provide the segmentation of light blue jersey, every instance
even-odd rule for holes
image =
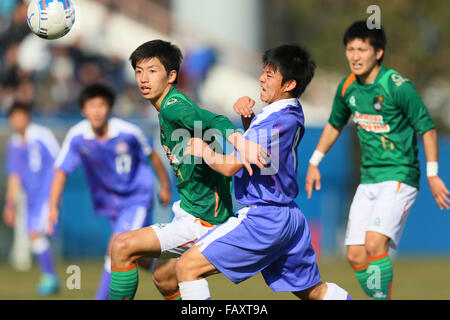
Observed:
[[[27,223],[29,231],[43,231],[45,227],[45,219],[48,213],[48,202],[51,185],[54,173],[54,162],[59,150],[59,145],[57,140],[51,130],[38,124],[30,123],[26,129],[24,139],[18,134],[13,134],[9,141],[7,149],[6,170],[8,175],[13,174],[18,175],[23,190],[26,196]]]
[[[153,198],[153,175],[145,159],[152,153],[152,147],[140,128],[130,122],[116,118],[111,118],[108,122],[108,135],[106,140],[97,139],[88,120],[83,120],[69,130],[55,164],[57,168],[69,174],[81,165],[83,166],[88,184],[90,188],[94,210],[97,215],[115,218],[123,211],[132,206],[143,206],[147,208],[151,206]]]

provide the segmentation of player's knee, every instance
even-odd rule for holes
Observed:
[[[123,259],[129,257],[131,252],[131,242],[129,236],[125,233],[123,233],[118,235],[113,239],[112,246],[111,255],[113,259]]]
[[[370,239],[367,239],[366,242],[365,247],[368,255],[371,256],[376,256],[382,254],[386,251],[385,245],[379,241],[374,240]]]

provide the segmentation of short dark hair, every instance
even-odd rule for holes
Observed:
[[[26,113],[31,116],[32,110],[31,104],[15,101],[12,105],[8,110],[8,117],[9,117],[16,111],[21,111]]]
[[[294,44],[285,44],[265,51],[263,58],[263,67],[270,66],[281,73],[282,77],[282,84],[283,84],[290,80],[295,80],[297,84],[295,88],[290,93],[295,97],[300,97],[303,93],[307,86],[313,78],[316,65],[310,54],[306,49]]]
[[[363,40],[369,39],[369,43],[376,51],[380,49],[385,50],[386,45],[387,41],[386,37],[385,32],[381,25],[380,28],[368,29],[366,20],[361,20],[353,23],[345,32],[343,38],[343,42],[346,47],[347,43],[357,38]],[[384,51],[382,57],[377,61],[380,65],[384,57]]]
[[[183,57],[181,50],[175,45],[169,42],[157,39],[159,40],[153,40],[146,42],[138,47],[131,55],[129,59],[131,63],[134,70],[136,69],[136,66],[139,61],[154,58],[158,58],[166,70],[167,74],[174,69],[177,73],[177,77],[174,82],[174,84],[177,84],[178,78],[178,74]]]
[[[97,97],[103,97],[107,102],[111,110],[115,101],[115,94],[113,90],[108,86],[104,84],[100,83],[94,83],[96,84],[89,85],[83,89],[79,96],[78,101],[79,107],[82,109],[87,100]]]

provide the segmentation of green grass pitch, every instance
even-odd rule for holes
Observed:
[[[406,300],[414,299],[425,300],[450,300],[450,259],[423,257],[421,258],[397,258],[393,260],[394,270],[394,280],[392,294],[392,298]],[[51,296],[46,299],[56,299],[75,300],[79,299],[90,300],[94,297],[103,264],[101,260],[72,260],[68,261],[59,261],[57,266],[62,285],[59,294]],[[291,293],[283,292],[273,292],[266,285],[262,277],[259,273],[258,275],[238,285],[234,284],[222,275],[216,275],[208,278],[212,299],[223,300],[285,300],[296,299]],[[0,266],[0,300],[43,299],[36,295],[36,287],[39,276],[38,270],[35,264],[29,272],[16,271],[4,261]],[[321,258],[318,262],[323,280],[336,283],[347,290],[354,299],[367,299],[359,285],[348,263],[342,259]],[[150,273],[140,270],[139,287],[135,299],[161,300],[162,298],[152,282]],[[80,267],[81,275],[81,288],[69,290],[66,286],[66,282],[70,275],[65,272],[70,265],[76,265]]]

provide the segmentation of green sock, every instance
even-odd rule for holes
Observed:
[[[367,271],[368,271],[369,264],[359,268],[353,268],[356,277],[367,296],[372,297],[372,293],[370,289],[368,288],[367,281],[370,275]]]
[[[134,297],[137,289],[138,283],[138,270],[135,263],[131,267],[127,268],[119,268],[111,267],[111,280],[109,294],[109,300],[132,300]]]
[[[391,261],[388,253],[386,253],[375,257],[369,257],[370,265],[367,271],[370,273],[368,280],[367,280],[369,289],[372,289],[372,298],[375,300],[391,300],[391,290],[393,278],[393,270]]]

